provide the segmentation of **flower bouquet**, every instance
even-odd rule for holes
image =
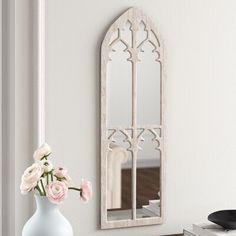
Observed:
[[[92,196],[92,189],[91,184],[89,181],[82,179],[81,183],[79,188],[72,186],[72,180],[65,168],[61,167],[54,168],[54,167],[50,159],[51,153],[51,149],[49,145],[45,143],[34,152],[34,158],[35,162],[25,170],[22,176],[20,188],[22,194],[26,194],[30,192],[34,192],[37,205],[37,209],[35,213],[23,228],[22,236],[36,236],[40,235],[49,236],[61,236],[59,235],[68,236],[73,236],[73,231],[69,223],[59,211],[57,205],[63,202],[67,197],[69,190],[74,190],[79,192],[80,198],[83,202],[88,202]],[[53,213],[58,212],[58,214],[51,215],[49,209],[52,209]],[[44,231],[45,225],[48,225],[47,230]],[[53,227],[54,223],[58,226]]]

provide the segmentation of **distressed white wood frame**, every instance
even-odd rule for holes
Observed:
[[[138,8],[134,7],[129,9],[116,20],[109,28],[102,43],[101,50],[101,228],[103,229],[127,227],[140,226],[144,225],[159,224],[163,224],[163,201],[164,197],[163,195],[164,191],[163,187],[164,183],[164,130],[163,128],[164,124],[163,99],[164,83],[163,79],[164,75],[163,44],[153,22]],[[132,64],[132,125],[129,127],[108,127],[107,100],[108,99],[107,92],[107,64],[109,60],[109,55],[112,49],[110,41],[112,34],[118,31],[124,27],[127,21],[131,22],[132,40],[132,46],[126,45],[126,49],[130,54],[130,60]],[[136,118],[137,108],[137,86],[136,82],[137,78],[136,65],[138,61],[138,54],[142,49],[142,45],[136,45],[136,33],[141,21],[144,23],[148,32],[152,32],[156,37],[158,45],[153,45],[158,55],[157,61],[160,63],[161,72],[160,77],[160,105],[161,109],[160,116],[160,125],[147,125],[140,127],[137,124]],[[133,155],[132,164],[132,219],[108,221],[107,218],[107,181],[106,177],[107,173],[107,157],[109,150],[109,146],[113,139],[112,134],[107,134],[113,130],[114,132],[119,131],[123,133],[130,144],[130,148]],[[160,150],[161,156],[160,176],[161,204],[161,217],[136,218],[136,164],[138,148],[142,132],[138,133],[139,129],[144,130],[148,130],[154,134],[155,138],[159,143],[158,150]],[[127,131],[129,129],[133,131],[132,138]],[[159,129],[160,131],[160,135],[154,130]],[[151,40],[148,37],[147,40]]]

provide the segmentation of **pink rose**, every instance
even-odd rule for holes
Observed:
[[[90,182],[86,180],[82,179],[80,186],[81,190],[80,195],[82,201],[87,202],[91,199],[92,195],[92,186]]]
[[[55,169],[54,172],[54,176],[56,176],[56,177],[61,179],[67,176],[67,171],[68,173],[67,169],[66,169],[62,167],[59,167]]]
[[[46,195],[47,197],[52,203],[59,204],[63,202],[67,196],[68,190],[68,188],[64,182],[59,181],[55,181],[46,186]]]

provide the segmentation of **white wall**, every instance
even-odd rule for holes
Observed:
[[[47,142],[52,146],[56,163],[66,163],[75,182],[79,183],[81,177],[86,177],[92,181],[94,188],[94,199],[87,205],[80,203],[76,194],[72,193],[62,208],[64,213],[71,221],[75,230],[75,235],[121,235],[150,236],[176,233],[180,233],[184,227],[188,227],[194,222],[204,221],[209,213],[217,209],[236,207],[236,144],[235,140],[236,126],[236,62],[235,58],[236,48],[236,2],[232,0],[125,0],[80,1],[76,0],[47,0],[47,49],[46,132]],[[140,6],[154,21],[164,40],[166,51],[166,63],[167,75],[165,93],[166,128],[165,139],[166,143],[165,190],[165,220],[164,225],[104,231],[99,230],[99,157],[99,50],[101,41],[107,28],[115,18],[130,6]],[[21,173],[31,159],[30,154],[35,147],[32,140],[33,135],[32,120],[32,62],[31,58],[32,28],[32,8],[30,0],[22,0],[16,4],[16,68],[18,68],[16,76],[16,142],[15,146],[16,166],[15,178],[16,182],[16,235],[20,235],[20,230],[25,220],[28,210],[27,206],[29,198],[20,196],[17,190]]]

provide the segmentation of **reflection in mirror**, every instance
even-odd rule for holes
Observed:
[[[160,162],[161,154],[158,148],[160,143],[156,140],[155,142],[156,135],[156,131],[145,130],[142,134],[142,142],[140,145],[141,148],[138,153],[137,162],[137,190],[136,205],[137,209],[136,213],[137,218],[141,218],[161,216],[160,211]]]
[[[132,108],[132,81],[126,78],[131,78],[132,74],[132,66],[131,62],[126,61],[129,57],[129,53],[124,51],[126,48],[122,42],[118,42],[118,43],[114,45],[113,50],[110,55],[111,60],[107,65],[107,76],[109,79],[107,80],[108,96],[108,122],[109,126],[125,125],[127,126],[131,125],[132,113],[131,114]]]
[[[132,161],[132,153],[126,150],[131,146],[125,141],[126,137],[122,132],[117,132],[113,129],[110,133],[114,142],[110,144],[110,150],[107,156],[107,217],[108,221],[127,219],[131,219],[132,217],[131,193],[129,189],[128,189],[131,183],[132,179],[130,170],[131,166],[127,167],[129,171],[125,173],[125,183],[123,183],[124,179],[124,171],[128,163],[129,166]]]
[[[101,106],[102,110],[102,138],[101,142],[102,148],[102,226],[103,228],[124,227],[137,225],[154,224],[162,223],[162,180],[163,154],[162,101],[162,68],[160,43],[158,39],[152,22],[137,8],[131,8],[114,23],[107,33],[102,46],[102,87],[102,102]]]
[[[161,79],[160,81],[161,72],[160,74],[161,66],[160,62],[156,60],[158,55],[153,51],[155,48],[149,41],[142,47],[142,51],[140,54],[140,61],[137,65],[137,120],[138,124],[160,124],[160,111],[161,113],[160,102],[161,97],[160,94],[160,85]]]

